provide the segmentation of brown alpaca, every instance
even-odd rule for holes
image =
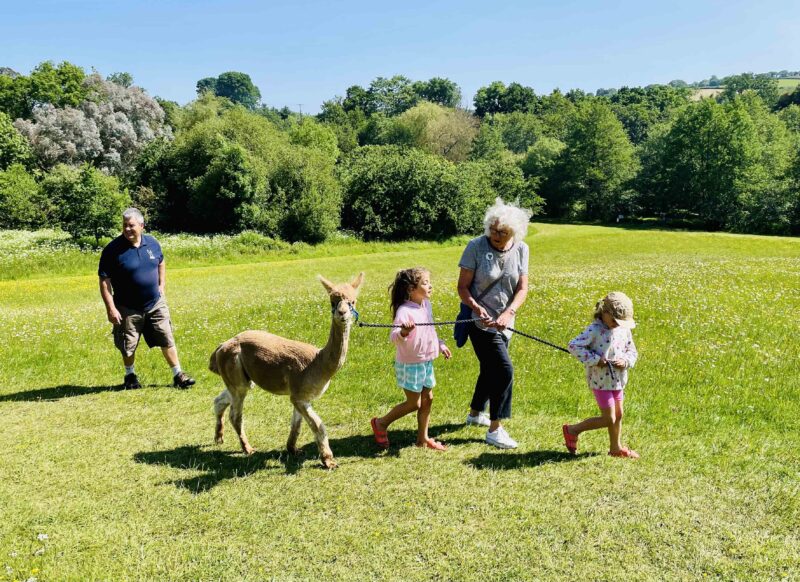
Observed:
[[[331,328],[327,344],[321,349],[306,343],[283,338],[264,331],[245,331],[218,346],[210,358],[209,369],[222,377],[226,387],[214,401],[216,417],[215,443],[223,443],[223,414],[230,405],[230,420],[238,435],[243,450],[247,455],[254,452],[244,432],[242,419],[243,401],[253,383],[274,394],[288,396],[294,408],[287,445],[288,452],[295,454],[299,451],[296,445],[303,418],[308,423],[315,436],[322,464],[330,470],[336,466],[323,422],[311,406],[311,402],[324,394],[332,378],[345,362],[353,319],[351,308],[356,302],[358,291],[364,277],[363,271],[350,283],[336,285],[319,275],[319,279],[329,294],[332,310]]]

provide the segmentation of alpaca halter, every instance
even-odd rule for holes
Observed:
[[[346,302],[348,306],[350,312],[353,317],[355,322],[358,322],[359,318],[359,314],[352,303]],[[338,303],[337,306],[332,307],[331,311],[334,316],[338,308]],[[361,325],[363,324],[358,324]]]

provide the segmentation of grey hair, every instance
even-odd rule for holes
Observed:
[[[141,212],[137,208],[132,207],[125,209],[122,214],[123,222],[127,222],[129,219],[133,218],[137,219],[140,224],[144,225],[144,218]]]
[[[493,205],[488,208],[485,214],[484,221],[484,235],[490,236],[490,227],[496,223],[501,227],[508,227],[513,233],[513,237],[515,241],[522,241],[527,235],[528,225],[532,212],[528,209],[522,208],[515,204],[511,203],[504,203],[502,199],[498,197]]]

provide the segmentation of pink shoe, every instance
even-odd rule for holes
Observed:
[[[578,435],[572,435],[568,430],[568,425],[564,424],[562,427],[562,431],[566,448],[568,449],[571,454],[575,455],[577,451],[578,439]]]
[[[377,421],[377,417],[373,417],[370,422],[372,430],[374,435],[375,441],[379,448],[384,449],[388,449],[390,445],[389,443],[387,431],[378,428]]]

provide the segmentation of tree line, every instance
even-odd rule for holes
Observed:
[[[376,78],[366,87],[355,85],[324,103],[315,116],[266,106],[248,74],[231,71],[197,81],[197,99],[185,105],[149,96],[126,72],[101,77],[72,64],[45,62],[26,75],[0,68],[0,228],[60,227],[77,238],[106,236],[117,231],[120,210],[132,203],[143,210],[151,227],[164,231],[227,233],[251,230],[289,241],[320,242],[341,228],[367,239],[437,238],[480,231],[483,209],[497,196],[516,201],[549,218],[613,222],[617,217],[668,220],[697,227],[742,232],[792,234],[800,233],[800,88],[782,95],[773,76],[747,74],[728,76],[718,97],[694,101],[691,88],[677,83],[587,93],[577,90],[540,95],[521,83],[494,82],[478,89],[468,110],[457,83],[442,77],[417,82],[400,75]]]

